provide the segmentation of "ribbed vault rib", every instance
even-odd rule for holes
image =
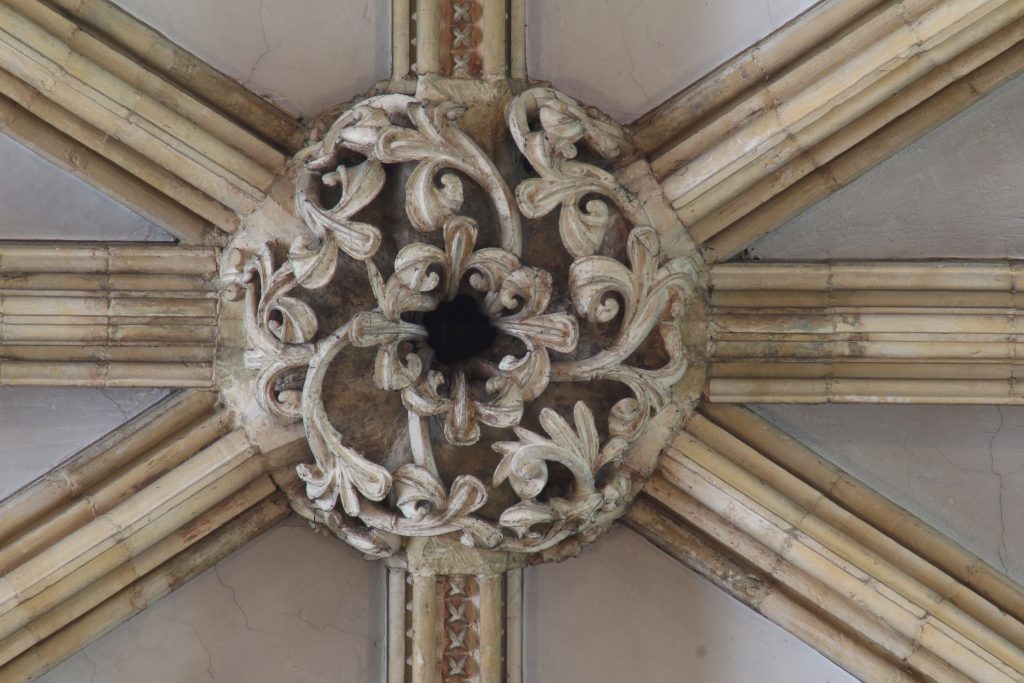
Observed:
[[[1024,404],[1024,389],[1020,381],[1024,367],[1024,350],[1020,349],[1021,319],[1020,279],[1024,266],[1015,261],[933,261],[929,262],[744,263],[715,265],[711,275],[712,294],[709,399],[716,402],[778,402],[782,403],[871,402],[979,404]]]
[[[0,682],[34,680],[74,652],[191,578],[287,515],[289,506],[270,477],[302,454],[296,443],[288,443],[264,454],[218,405],[216,394],[195,391],[177,394],[131,420],[54,471],[0,503],[0,519],[5,520],[0,536]]]
[[[101,245],[92,243],[0,242],[0,385],[97,386],[209,387],[213,385],[213,362],[217,339],[218,299],[215,289],[216,249],[167,245]]]
[[[633,127],[680,219],[697,242],[704,244],[709,261],[726,260],[812,204],[824,198],[1024,70],[1024,4],[1021,0],[900,2],[828,0],[644,117]]]
[[[127,205],[186,242],[202,242],[214,239],[215,229],[231,232],[240,218],[254,210],[301,139],[300,125],[105,1],[45,3],[39,0],[6,0],[0,6],[0,110],[3,131]]]
[[[989,566],[743,408],[708,404],[692,417],[663,460],[643,499],[628,512],[629,523],[659,546],[864,680],[1024,681],[1024,591]]]
[[[82,27],[145,64],[150,71],[173,83],[222,114],[230,114],[236,124],[250,131],[276,148],[287,153],[296,152],[305,142],[304,126],[294,117],[251,92],[171,41],[108,0],[51,0],[50,4],[58,8]]]

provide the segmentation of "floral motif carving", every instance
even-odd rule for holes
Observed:
[[[476,577],[466,576],[450,576],[441,582],[444,607],[444,683],[463,683],[471,675],[470,667],[479,668],[479,610],[475,602],[479,597],[479,581]]]
[[[463,544],[521,552],[544,551],[570,537],[596,534],[624,511],[634,487],[626,455],[651,418],[671,402],[671,389],[688,367],[682,341],[683,316],[697,268],[689,259],[663,254],[658,234],[637,198],[609,170],[579,157],[609,164],[630,154],[630,142],[621,128],[605,116],[550,88],[534,88],[511,100],[506,123],[516,148],[536,173],[512,189],[493,161],[459,125],[462,109],[449,103],[426,103],[401,94],[371,97],[344,113],[305,156],[297,193],[297,208],[310,233],[291,244],[286,261],[277,265],[271,245],[252,256],[236,278],[246,295],[247,364],[257,371],[258,401],[281,422],[302,420],[315,461],[298,467],[310,502],[305,512],[369,554],[386,555],[400,546],[400,537],[460,533]],[[322,393],[333,361],[348,349],[375,348],[371,382],[381,391],[397,392],[407,414],[407,461],[393,469],[351,446],[329,418]],[[422,315],[469,290],[497,333],[514,340],[518,351],[445,365],[438,362],[427,344]],[[355,314],[332,332],[321,331],[317,313],[299,294],[326,287],[335,277],[343,254],[364,268],[375,306]],[[492,442],[497,465],[488,481],[460,472],[446,485],[433,454],[430,421],[435,420],[449,447],[466,447],[481,441],[481,426],[504,431],[513,439]],[[388,232],[359,216],[384,190],[392,167],[405,166],[405,209],[413,237],[382,267],[379,256]],[[596,381],[616,382],[629,390],[599,421],[582,390],[569,418],[550,406],[533,414],[544,434],[522,426],[528,404],[541,398],[552,383],[575,383],[584,388]],[[552,272],[523,263],[523,221],[543,218],[558,208],[559,237],[572,265]],[[481,226],[467,213],[467,178],[483,193],[496,220],[496,246],[481,246]],[[494,490],[507,485],[519,500],[493,518],[480,513]],[[634,360],[653,337],[663,351],[655,368]],[[615,221],[628,225],[624,250],[609,249],[606,244]],[[556,491],[548,486],[553,465],[571,474],[571,484]],[[612,330],[582,345],[586,330]],[[325,207],[324,188],[331,188],[339,198]]]

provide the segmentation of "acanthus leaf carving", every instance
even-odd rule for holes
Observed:
[[[596,110],[584,108],[570,98],[551,88],[532,88],[516,98],[509,107],[509,128],[520,151],[530,162],[540,177],[523,181],[515,191],[523,215],[537,219],[561,205],[560,234],[566,249],[576,258],[596,253],[601,246],[612,215],[607,202],[611,201],[632,223],[642,222],[641,211],[634,197],[607,170],[576,160],[579,142],[585,143],[602,158],[611,159],[619,156],[631,146],[621,128]],[[530,130],[530,118],[539,118],[540,130]]]
[[[272,244],[257,251],[237,277],[246,294],[247,363],[257,371],[257,400],[281,421],[302,420],[314,460],[297,469],[310,505],[305,514],[365,551],[383,555],[399,547],[394,538],[457,533],[464,544],[520,552],[543,552],[571,539],[591,539],[623,512],[635,487],[626,457],[652,417],[673,401],[671,389],[688,367],[681,334],[687,301],[696,286],[698,265],[687,258],[663,253],[659,236],[636,196],[610,171],[580,157],[614,161],[631,153],[629,138],[615,122],[550,88],[532,88],[512,99],[505,122],[516,148],[538,175],[521,181],[513,192],[498,166],[458,124],[464,108],[395,94],[371,97],[343,113],[319,142],[304,151],[296,202],[310,235],[293,241],[284,264],[275,264]],[[409,419],[389,454],[359,451],[332,422],[324,399],[325,383],[337,357],[361,348],[374,349],[372,387],[395,394]],[[497,335],[507,340],[495,357],[475,355],[463,361],[440,363],[431,347],[423,316],[460,296],[471,296]],[[351,258],[366,275],[373,303],[330,332],[322,332],[316,309],[300,293],[331,287],[343,257]],[[539,220],[558,208],[558,241],[569,255],[569,266],[550,271],[530,264],[524,254],[523,220]],[[599,380],[622,384],[631,395],[603,405],[601,422],[585,399],[575,401],[570,420],[544,401],[551,383],[587,386]],[[393,178],[404,178],[405,213],[411,229],[404,244],[363,214]],[[435,445],[458,450],[483,442],[500,456],[488,482],[434,458]],[[498,246],[481,246],[481,224],[469,215],[467,180],[489,201]],[[628,225],[624,260],[604,248],[605,236],[614,219]],[[653,338],[664,350],[659,367],[646,367],[633,359]],[[499,489],[514,500],[491,518],[481,512]],[[571,480],[552,489],[551,467],[568,471]],[[340,198],[329,208],[322,201],[328,188]],[[384,243],[394,257],[382,265]],[[523,425],[535,420],[544,434]]]

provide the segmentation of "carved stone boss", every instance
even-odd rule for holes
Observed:
[[[231,292],[244,299],[245,365],[253,371],[249,396],[282,424],[301,422],[314,460],[298,467],[307,498],[292,501],[295,509],[372,557],[398,553],[407,537],[453,536],[465,546],[558,558],[594,538],[622,514],[649,475],[661,446],[695,400],[694,392],[675,387],[687,373],[703,372],[685,340],[693,309],[701,307],[705,267],[680,226],[655,219],[649,203],[621,177],[644,178],[647,163],[635,160],[627,133],[610,118],[549,87],[533,87],[515,95],[505,93],[490,118],[438,97],[385,94],[364,99],[345,111],[297,157],[296,207],[307,232],[288,244],[241,235],[222,271]],[[458,301],[475,308],[494,341],[470,356],[444,362],[427,321]]]

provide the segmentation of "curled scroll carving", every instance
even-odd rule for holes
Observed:
[[[458,533],[466,545],[529,553],[545,551],[572,537],[590,538],[622,514],[637,486],[627,454],[653,417],[672,402],[672,387],[688,368],[683,339],[684,312],[698,279],[698,266],[688,258],[663,253],[660,236],[637,197],[607,167],[631,152],[629,137],[610,118],[552,89],[539,86],[512,98],[505,121],[511,153],[523,156],[533,174],[512,187],[494,159],[460,125],[463,108],[399,95],[372,96],[342,114],[318,143],[305,151],[297,188],[297,210],[309,232],[291,243],[286,259],[277,264],[272,244],[251,255],[233,278],[245,292],[246,363],[256,372],[257,401],[281,422],[302,421],[315,460],[297,468],[308,498],[300,510],[369,554],[388,555],[401,546],[401,537]],[[373,349],[372,384],[399,397],[407,415],[406,432],[393,440],[409,445],[402,464],[358,450],[333,423],[323,397],[335,360],[358,349]],[[498,357],[475,356],[445,365],[429,346],[423,315],[462,295],[470,295],[504,345]],[[329,332],[321,329],[322,317],[302,294],[330,287],[344,258],[363,271],[374,302]],[[568,255],[556,270],[532,265],[524,254],[525,222],[541,220],[558,209],[558,242]],[[401,177],[409,230],[402,237],[363,216],[387,186]],[[492,476],[445,471],[433,453],[443,440],[446,449],[490,445]],[[602,405],[587,394],[595,381],[623,386],[625,397]],[[553,384],[578,386],[574,402],[543,402]],[[485,505],[502,486],[513,503],[485,514]],[[662,349],[655,366],[636,360],[651,343]],[[608,244],[613,225],[628,226],[617,248]],[[560,486],[552,486],[552,468],[559,470]],[[481,223],[480,196],[488,205]]]

